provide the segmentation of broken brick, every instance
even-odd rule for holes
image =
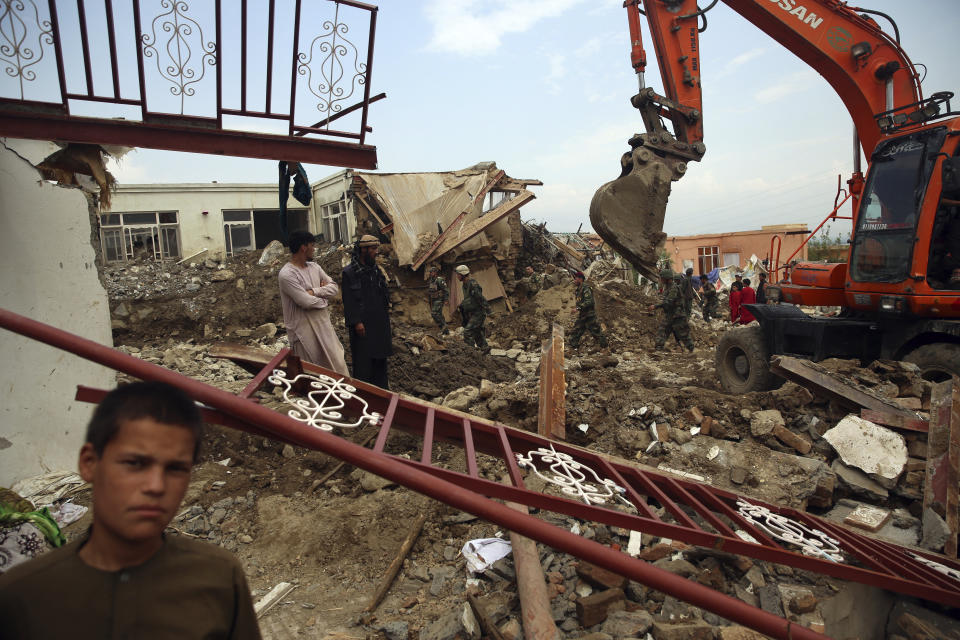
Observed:
[[[582,628],[590,627],[604,621],[612,607],[619,606],[621,609],[626,598],[622,589],[615,588],[606,590],[578,599],[575,605],[578,619]]]
[[[782,442],[804,455],[810,452],[812,448],[812,444],[809,439],[793,432],[782,425],[776,423],[772,430],[772,434],[778,438]]]
[[[691,422],[695,424],[699,425],[703,422],[704,417],[702,413],[698,407],[692,407],[685,412],[684,417]]]
[[[868,505],[860,504],[844,518],[844,523],[874,532],[880,529],[891,518],[891,512],[888,510]]]
[[[674,553],[675,551],[670,545],[664,544],[658,544],[653,547],[644,550],[639,553],[637,557],[642,560],[649,562],[655,562]]]
[[[700,424],[701,430],[701,435],[710,435],[713,423],[713,419],[709,416],[705,416]]]
[[[585,561],[580,561],[576,570],[578,576],[582,579],[596,587],[603,589],[625,589],[628,581],[627,578]]]

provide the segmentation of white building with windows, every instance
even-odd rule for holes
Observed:
[[[246,250],[262,249],[273,240],[282,238],[278,184],[181,183],[177,184],[122,184],[113,195],[111,210],[99,213],[100,235],[104,261],[119,261],[142,257],[184,259],[205,250],[203,256],[228,255]],[[302,206],[291,194],[287,202],[287,222],[289,231],[305,229],[329,242],[352,242],[355,224],[348,188],[352,181],[352,170],[343,170],[311,184],[312,198],[309,206]]]

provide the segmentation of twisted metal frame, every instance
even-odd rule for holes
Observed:
[[[333,431],[336,426],[342,429],[352,429],[367,425],[378,425],[382,419],[381,413],[369,411],[368,402],[357,395],[357,388],[345,382],[343,378],[336,378],[322,374],[314,375],[302,373],[290,380],[282,369],[275,369],[267,381],[283,388],[283,400],[293,407],[286,414],[292,418],[323,431]],[[358,416],[352,420],[345,417],[344,412],[348,401],[358,403],[361,408]],[[291,395],[294,389],[306,382],[312,390],[307,393],[306,397],[295,397]]]
[[[4,70],[7,75],[19,79],[20,99],[24,99],[24,81],[33,82],[37,76],[35,70],[30,69],[44,58],[44,44],[52,46],[54,42],[52,21],[40,19],[38,7],[33,0],[0,0],[0,55],[0,59],[7,65]],[[34,30],[33,25],[38,29],[36,51],[26,42]],[[32,24],[28,24],[29,14],[28,3],[33,13]]]
[[[602,478],[591,468],[578,462],[569,454],[556,451],[551,443],[549,449],[541,447],[526,454],[515,454],[519,467],[530,469],[539,477],[551,484],[558,485],[563,493],[574,496],[588,504],[604,504],[610,498],[618,499],[629,505],[630,503],[621,497],[625,490],[610,479]],[[552,474],[546,475],[538,470],[533,459],[538,457],[543,463],[548,464]]]
[[[358,48],[344,36],[350,31],[347,25],[339,21],[339,4],[337,4],[334,19],[324,21],[322,25],[324,32],[313,38],[306,52],[298,52],[297,74],[306,76],[308,90],[319,99],[316,110],[329,116],[341,111],[342,107],[339,103],[351,97],[358,86],[364,86],[367,63],[361,62]],[[318,63],[320,79],[314,86],[313,67],[315,49],[319,59]],[[353,75],[346,81],[348,71],[344,61],[352,53]],[[349,93],[343,88],[349,84]]]

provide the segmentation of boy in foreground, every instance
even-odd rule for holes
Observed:
[[[177,514],[197,458],[202,431],[201,415],[192,400],[179,390],[163,383],[141,382],[119,387],[104,398],[92,417],[79,458],[79,474],[93,485],[93,525],[85,537],[16,567],[0,577],[0,636],[15,638],[187,638],[260,639],[260,635],[243,569],[231,554],[219,548],[182,537],[164,535],[165,528]]]

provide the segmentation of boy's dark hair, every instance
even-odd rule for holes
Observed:
[[[291,254],[297,253],[303,245],[317,242],[316,241],[315,236],[310,232],[303,230],[298,230],[290,233],[288,244]]]
[[[749,278],[744,278],[743,281],[743,285],[746,286],[750,286],[751,281],[750,280]]]
[[[168,384],[157,382],[136,382],[118,387],[106,395],[95,410],[87,429],[85,442],[92,444],[97,456],[101,456],[107,444],[114,438],[122,423],[142,418],[150,418],[159,423],[187,428],[191,430],[195,439],[193,461],[197,462],[203,431],[203,423],[200,412],[192,399],[183,392]]]

